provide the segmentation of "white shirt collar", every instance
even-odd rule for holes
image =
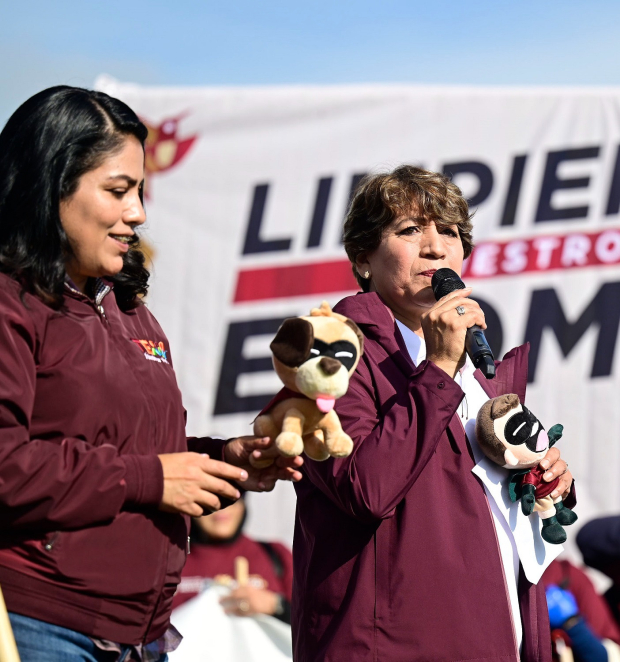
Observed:
[[[404,324],[397,319],[396,322],[403,338],[410,357],[416,367],[423,361],[426,359],[426,345],[424,339],[416,334]]]

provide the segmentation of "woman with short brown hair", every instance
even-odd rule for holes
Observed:
[[[304,464],[305,477],[296,487],[298,498],[294,560],[293,630],[296,662],[449,660],[546,662],[551,659],[545,592],[527,581],[520,568],[516,546],[502,513],[471,470],[482,456],[474,439],[465,433],[481,404],[493,396],[512,391],[525,398],[527,346],[510,351],[498,365],[496,379],[487,381],[464,354],[465,331],[475,324],[486,327],[482,308],[470,297],[471,288],[455,291],[436,301],[431,286],[432,274],[444,267],[460,273],[464,259],[472,251],[471,216],[459,190],[447,177],[412,166],[401,166],[393,171],[369,176],[355,194],[345,223],[344,244],[363,293],[343,299],[334,310],[354,320],[365,335],[364,352],[346,394],[335,405],[344,429],[355,442],[350,457]],[[555,447],[545,457],[546,481],[561,475],[557,493],[567,495],[573,479]]]

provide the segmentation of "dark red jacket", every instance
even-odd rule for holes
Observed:
[[[364,353],[346,395],[337,401],[336,409],[345,430],[352,436],[355,446],[351,457],[323,462],[305,461],[303,481],[295,485],[298,497],[294,552],[293,630],[295,662],[389,662],[477,660],[515,662],[518,658],[504,577],[494,526],[484,489],[471,471],[474,463],[460,419],[455,413],[463,395],[461,388],[441,370],[427,360],[414,368],[390,311],[374,292],[344,299],[334,309],[356,321],[366,338]],[[528,583],[522,575],[518,586],[524,632],[522,661],[550,662],[549,625],[544,590]],[[524,400],[527,371],[527,349],[522,347],[510,352],[499,365],[494,381],[478,378],[490,397],[514,391]]]
[[[157,639],[168,627],[172,598],[184,564],[188,528],[185,517],[161,512],[157,508],[163,492],[163,473],[157,454],[187,450],[183,409],[165,334],[144,304],[125,314],[118,308],[113,292],[102,297],[100,307],[82,294],[67,291],[65,311],[57,313],[29,294],[22,303],[19,285],[0,273],[0,584],[9,610],[94,636],[132,645]],[[217,454],[222,442],[195,441],[196,450]]]

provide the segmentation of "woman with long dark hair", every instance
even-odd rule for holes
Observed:
[[[47,89],[26,101],[12,116],[0,135],[0,580],[22,661],[99,660],[165,660],[179,638],[168,623],[172,599],[184,562],[187,544],[187,515],[198,516],[240,496],[233,480],[258,491],[271,489],[277,479],[299,479],[299,461],[280,461],[276,467],[258,472],[249,465],[249,458],[272,442],[248,436],[227,442],[205,438],[185,439],[184,412],[165,335],[141,299],[147,292],[148,276],[136,231],[145,220],[142,199],[145,127],[127,105],[104,94],[66,86]]]

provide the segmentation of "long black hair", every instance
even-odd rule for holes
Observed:
[[[134,112],[124,103],[103,93],[69,86],[57,86],[42,91],[28,99],[13,114],[0,134],[0,271],[18,280],[26,291],[35,295],[53,308],[61,308],[64,300],[65,264],[73,254],[60,220],[59,203],[73,194],[77,189],[80,177],[99,166],[107,156],[119,150],[127,136],[135,136],[143,146],[147,136],[147,129]],[[124,310],[132,308],[147,291],[149,274],[136,236],[124,258],[122,271],[109,279],[114,283],[114,292],[119,305]]]

